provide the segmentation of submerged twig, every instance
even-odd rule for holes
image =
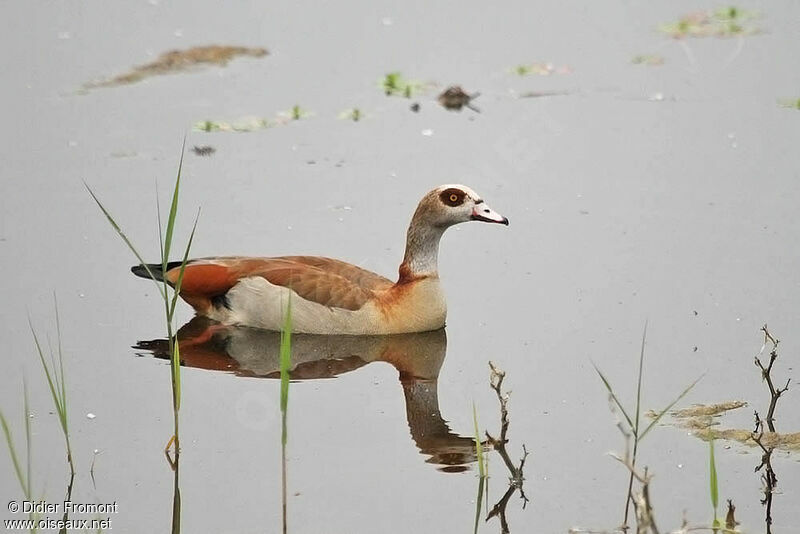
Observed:
[[[632,485],[629,491],[629,498],[628,502],[632,504],[637,523],[637,534],[647,534],[648,531],[652,534],[660,534],[655,522],[654,511],[650,499],[649,486],[652,476],[648,472],[647,466],[642,473],[638,472],[630,454],[630,444],[631,434],[626,432],[620,423],[618,427],[625,437],[626,443],[626,452],[624,458],[612,453],[611,456],[627,467],[630,473],[631,479],[639,482],[640,487],[638,492],[634,490]],[[622,530],[626,531],[626,526],[623,525]]]
[[[754,359],[754,363],[761,371],[762,378],[766,383],[770,392],[770,402],[766,418],[762,420],[757,411],[754,412],[755,422],[755,427],[751,435],[753,440],[762,449],[762,456],[760,464],[755,468],[755,472],[763,471],[761,477],[763,484],[764,498],[760,501],[765,507],[766,534],[771,534],[773,497],[778,481],[771,463],[771,457],[775,446],[766,446],[763,442],[765,424],[770,432],[776,432],[774,422],[774,416],[778,400],[788,389],[790,381],[789,379],[783,388],[775,388],[771,374],[773,366],[778,356],[777,348],[780,341],[772,336],[765,325],[760,329],[764,334],[764,342],[761,349]],[[761,356],[764,352],[768,342],[772,344],[769,363],[765,365],[761,360]]]
[[[495,438],[486,431],[487,444],[497,451],[509,471],[509,486],[501,498],[487,514],[486,521],[498,516],[501,526],[501,532],[505,534],[510,532],[506,516],[506,507],[512,495],[518,491],[522,500],[522,508],[524,509],[529,501],[523,489],[524,477],[523,472],[528,453],[526,446],[522,445],[523,455],[516,466],[512,460],[506,447],[508,440],[507,435],[509,423],[507,403],[509,399],[509,392],[502,392],[502,386],[506,373],[497,367],[490,360],[490,386],[495,391],[500,405],[501,417],[501,425],[499,437]]]
[[[765,506],[765,513],[766,533],[771,534],[773,496],[778,482],[777,477],[772,467],[771,457],[775,447],[767,447],[762,440],[764,434],[763,429],[764,422],[759,416],[756,410],[754,414],[756,422],[752,437],[755,442],[762,450],[762,455],[760,464],[755,468],[755,472],[763,471],[761,477],[764,496],[761,500],[761,504]]]
[[[766,383],[769,389],[771,397],[770,402],[765,421],[770,432],[775,432],[774,419],[774,414],[777,402],[781,395],[789,389],[790,380],[787,380],[786,385],[782,388],[776,388],[771,377],[771,373],[774,363],[778,356],[777,349],[779,341],[770,334],[766,324],[761,329],[765,337],[764,343],[759,353],[755,356],[754,361],[755,365],[761,370],[762,378]],[[772,344],[769,362],[766,367],[760,358],[766,347],[767,341]]]
[[[500,404],[501,416],[501,428],[499,438],[492,437],[487,431],[485,434],[489,444],[496,450],[503,460],[510,473],[510,483],[521,489],[524,480],[523,471],[524,466],[528,453],[523,444],[523,457],[520,459],[519,466],[515,466],[505,446],[508,441],[507,437],[507,433],[509,425],[507,404],[509,397],[509,392],[503,393],[501,388],[505,376],[505,372],[496,367],[492,362],[488,362],[491,370],[490,383],[492,388],[496,393]]]

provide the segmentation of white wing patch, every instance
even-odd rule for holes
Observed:
[[[355,311],[326,306],[304,299],[287,287],[274,285],[261,276],[243,278],[232,288],[226,294],[230,309],[217,312],[225,317],[211,317],[229,324],[241,324],[273,330],[280,330],[284,322],[284,317],[290,297],[292,304],[292,328],[293,332],[326,334],[345,333],[356,334],[379,333],[380,325],[376,320],[378,313],[373,303],[369,303]]]

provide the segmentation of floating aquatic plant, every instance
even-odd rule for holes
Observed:
[[[246,117],[233,122],[206,120],[196,122],[193,126],[194,131],[200,131],[209,133],[214,132],[250,132],[265,129],[274,125],[266,118],[250,117]]]
[[[338,118],[344,120],[351,120],[357,122],[364,118],[363,112],[358,108],[351,108],[343,111],[338,115]]]
[[[697,11],[682,16],[678,21],[661,25],[658,29],[674,38],[697,37],[726,37],[750,35],[760,33],[761,29],[752,23],[760,16],[758,12],[754,11],[743,10],[735,6],[729,6],[712,11]]]
[[[571,72],[570,68],[566,66],[556,66],[552,63],[534,62],[535,63],[523,64],[518,65],[511,70],[511,72],[520,76],[538,75],[543,76],[548,76],[554,74],[566,74]]]
[[[800,110],[800,98],[795,99],[778,99],[778,103],[780,107],[796,109]]]
[[[410,98],[419,93],[426,87],[424,83],[414,80],[408,80],[399,72],[391,72],[386,74],[379,84],[387,96],[401,96],[406,98]]]
[[[299,105],[295,104],[291,109],[281,112],[277,120],[280,124],[283,119],[287,119],[295,121],[310,117],[314,114],[309,111],[304,109]]]
[[[637,55],[632,58],[631,63],[639,65],[654,66],[659,66],[664,64],[665,60],[663,56],[657,55],[652,55],[645,54],[641,55]]]
[[[84,85],[85,88],[106,87],[133,84],[149,77],[185,71],[201,66],[212,65],[223,67],[237,56],[262,57],[269,53],[265,48],[252,48],[237,46],[228,46],[212,45],[195,47],[184,50],[174,50],[163,53],[154,61],[144,65],[137,66],[127,73],[119,75],[111,79],[88,83]]]

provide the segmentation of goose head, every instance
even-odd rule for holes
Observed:
[[[440,186],[426,194],[420,202],[408,228],[404,260],[400,267],[400,283],[426,276],[438,276],[438,255],[439,243],[443,233],[449,227],[463,222],[476,221],[509,225],[508,219],[491,209],[475,191],[463,185],[450,184]]]
[[[414,217],[415,221],[421,224],[427,224],[433,227],[443,229],[462,222],[477,221],[509,225],[508,219],[491,209],[481,197],[473,190],[466,186],[458,184],[450,184],[440,186],[426,194],[421,200]]]

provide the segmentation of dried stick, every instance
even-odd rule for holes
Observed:
[[[754,412],[755,422],[755,428],[751,435],[753,440],[762,449],[762,456],[760,464],[755,468],[755,472],[763,471],[761,476],[763,484],[764,497],[760,502],[765,506],[766,514],[765,521],[767,534],[771,534],[773,497],[777,484],[777,477],[771,465],[771,457],[775,447],[766,447],[763,442],[764,428],[765,423],[770,432],[775,433],[774,416],[778,400],[788,389],[790,381],[789,379],[783,388],[775,388],[771,374],[773,366],[778,356],[777,348],[780,341],[770,334],[766,324],[760,329],[764,334],[764,342],[760,351],[754,358],[754,363],[761,371],[762,378],[766,383],[770,392],[770,402],[766,419],[761,419],[758,412]],[[772,344],[769,361],[765,366],[761,358],[768,342]]]
[[[524,480],[523,471],[528,452],[523,444],[523,456],[520,460],[519,467],[515,466],[506,448],[506,443],[508,442],[507,435],[509,424],[507,404],[509,397],[509,393],[503,393],[501,388],[505,376],[505,372],[496,367],[490,360],[489,365],[491,370],[490,381],[491,388],[496,392],[500,405],[501,413],[501,428],[499,438],[495,438],[486,431],[485,434],[489,444],[499,453],[511,475],[510,480],[511,484],[521,489]]]
[[[508,442],[507,435],[509,424],[507,404],[510,394],[502,392],[502,384],[505,377],[505,372],[496,367],[493,362],[489,362],[491,372],[490,379],[490,385],[498,397],[501,413],[501,426],[499,438],[495,438],[486,431],[487,444],[498,452],[510,473],[508,489],[487,515],[486,521],[498,516],[501,526],[501,533],[506,534],[510,531],[506,516],[506,507],[512,495],[518,491],[523,502],[522,506],[523,510],[529,501],[524,492],[523,486],[524,478],[523,471],[526,460],[529,453],[523,443],[523,456],[520,460],[518,466],[514,465],[506,448]]]
[[[777,349],[779,341],[770,334],[766,324],[761,329],[765,336],[765,340],[760,352],[755,356],[754,361],[755,365],[761,370],[762,378],[767,384],[771,397],[770,403],[765,421],[770,432],[775,432],[774,419],[774,414],[777,402],[781,395],[788,390],[790,381],[788,379],[784,388],[776,388],[772,380],[771,373],[773,365],[778,356]],[[772,348],[770,352],[770,356],[769,363],[765,366],[760,358],[764,351],[768,341],[772,343]]]

